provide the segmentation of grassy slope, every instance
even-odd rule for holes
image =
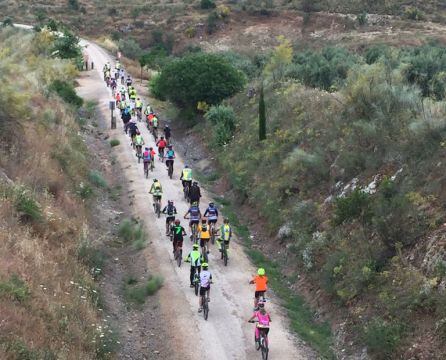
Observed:
[[[88,236],[88,227],[84,220],[88,213],[81,195],[86,196],[88,167],[86,148],[78,133],[79,129],[76,120],[76,112],[57,97],[48,93],[47,87],[53,79],[72,81],[77,71],[68,61],[47,58],[44,54],[52,42],[43,33],[37,36],[12,29],[5,29],[0,32],[0,80],[2,84],[0,95],[1,154],[0,159],[0,260],[0,311],[2,319],[2,330],[0,336],[0,359],[68,358],[85,359],[105,356],[108,348],[99,336],[103,331],[93,324],[100,324],[97,308],[101,303],[91,276],[86,268],[79,263],[77,255],[80,242]],[[88,249],[84,249],[84,255],[88,255]]]

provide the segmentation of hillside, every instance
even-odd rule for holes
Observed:
[[[99,312],[102,304],[85,258],[78,258],[81,247],[86,255],[94,251],[87,246],[88,208],[85,202],[92,190],[86,181],[89,171],[87,149],[78,133],[80,120],[76,109],[82,101],[74,94],[73,83],[77,71],[71,61],[47,57],[55,41],[49,34],[42,33],[35,35],[8,28],[0,31],[0,78],[2,83],[0,101],[0,249],[0,310],[1,314],[0,359],[38,359],[107,357],[111,349],[108,336],[104,337]],[[61,85],[64,90],[61,94],[68,103],[58,96]]]

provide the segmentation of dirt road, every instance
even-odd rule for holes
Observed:
[[[132,199],[134,216],[143,220],[151,243],[149,244],[147,261],[157,263],[154,264],[165,280],[164,285],[160,292],[162,303],[160,311],[168,318],[171,340],[179,348],[176,352],[181,359],[258,359],[261,355],[254,350],[253,338],[254,326],[245,322],[251,314],[254,289],[248,282],[256,270],[250,263],[239,244],[235,240],[231,243],[229,267],[224,267],[216,248],[212,246],[209,262],[214,281],[211,291],[210,314],[207,322],[198,311],[198,299],[189,286],[189,265],[185,264],[178,268],[173,260],[171,243],[165,235],[165,218],[156,219],[152,207],[152,198],[148,193],[153,177],[159,179],[163,187],[163,206],[168,199],[174,200],[180,217],[188,211],[183,196],[179,174],[184,164],[179,156],[175,161],[173,181],[168,178],[165,166],[157,160],[154,171],[147,180],[143,176],[143,165],[139,164],[130,144],[128,136],[124,133],[121,120],[117,117],[118,129],[109,131],[110,139],[118,139],[121,144],[111,150],[111,155],[115,156],[124,172],[127,183],[122,185],[137,196]],[[305,346],[299,344],[287,329],[287,321],[280,307],[272,297],[266,306],[272,317],[270,336],[270,359],[315,359],[314,353]],[[83,45],[87,45],[87,51],[97,70],[89,73],[86,80],[81,83],[80,94],[90,100],[97,100],[105,118],[109,118],[108,104],[112,96],[105,86],[100,71],[106,61],[115,62],[106,52],[95,44],[82,41]],[[146,144],[154,146],[153,139],[142,122],[140,128]],[[202,212],[209,201],[208,196],[204,190],[201,205]],[[184,253],[191,251],[191,244],[188,238],[184,243]],[[186,227],[186,220],[182,220],[182,224]]]

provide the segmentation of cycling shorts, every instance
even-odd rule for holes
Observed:
[[[191,219],[189,223],[190,227],[191,226],[194,224],[198,225],[200,221],[200,219]]]
[[[173,242],[173,246],[176,247],[182,247],[183,245],[183,239],[174,239]]]
[[[200,247],[205,247],[203,246],[208,245],[210,239],[209,238],[205,239],[201,238],[203,239],[200,239]]]
[[[207,287],[201,287],[200,285],[200,296],[206,295],[206,294],[210,289],[210,285]]]
[[[175,216],[173,215],[171,216],[167,216],[166,219],[166,224],[170,222],[171,220],[172,222],[175,221]]]
[[[218,219],[216,218],[214,219],[208,219],[208,224],[212,224],[210,223],[216,224]]]

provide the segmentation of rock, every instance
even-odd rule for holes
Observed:
[[[131,333],[133,332],[133,329],[129,328],[128,327],[128,332]]]
[[[292,233],[291,224],[289,223],[285,223],[287,224],[282,225],[278,232],[277,237],[282,240],[286,239],[290,237]]]

